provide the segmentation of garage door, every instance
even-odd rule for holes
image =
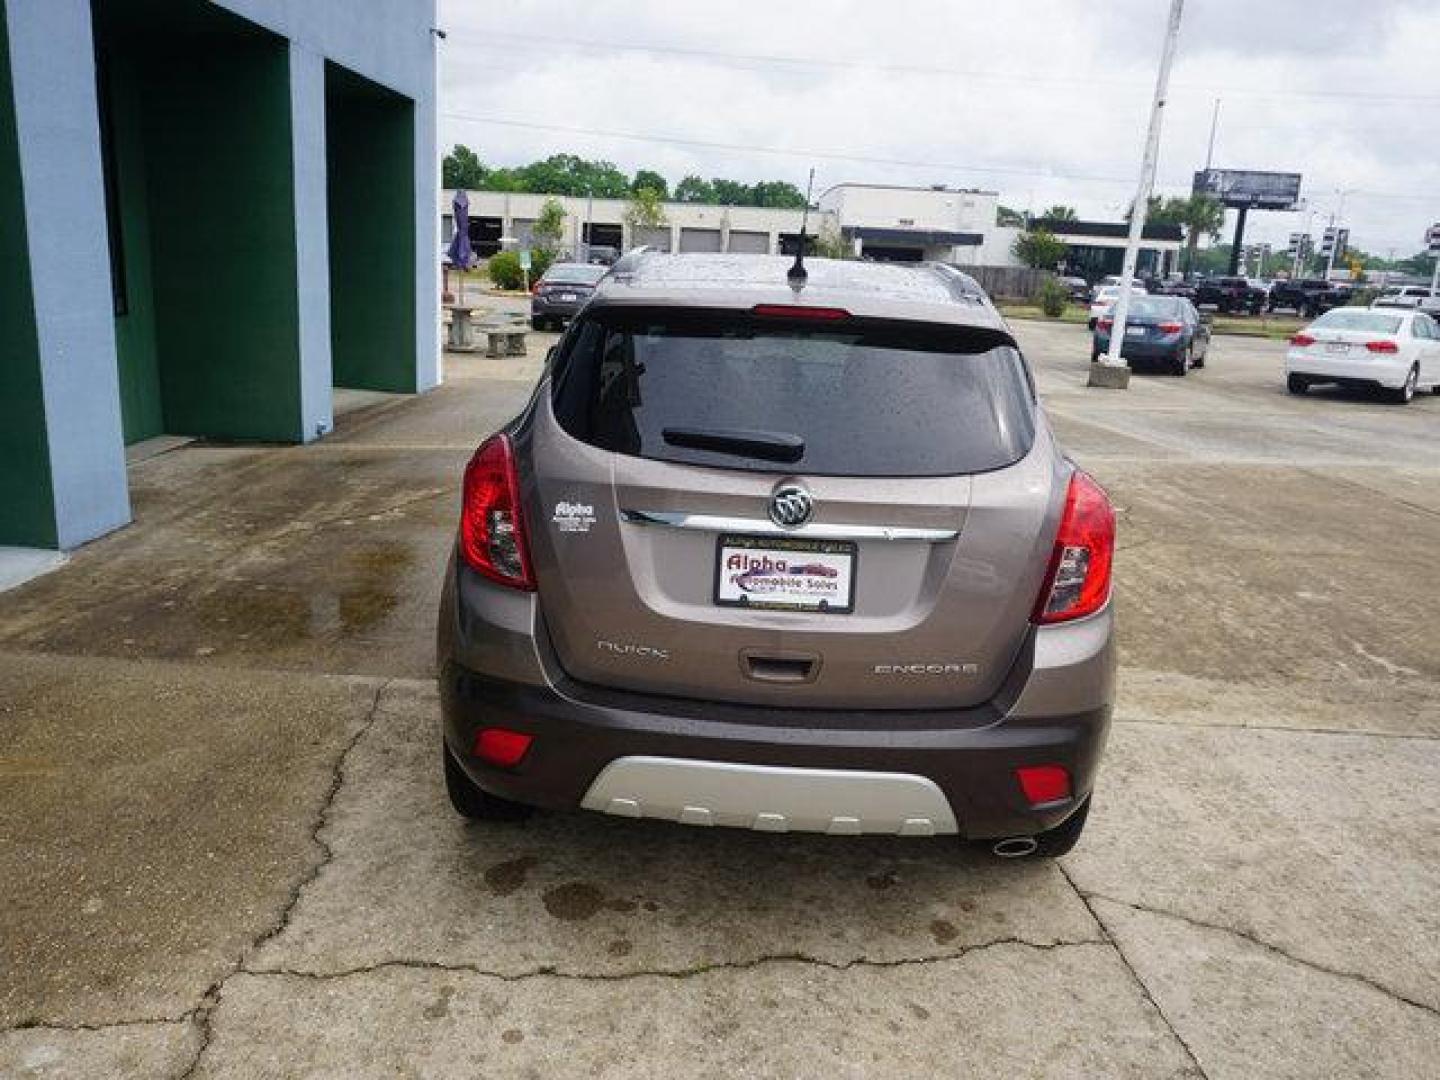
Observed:
[[[667,252],[671,251],[671,232],[670,228],[646,229],[642,228],[633,230],[633,245],[638,246],[645,246],[657,250]]]
[[[770,239],[769,234],[765,232],[738,230],[732,229],[729,234],[729,251],[739,253],[766,254],[770,253]]]
[[[719,229],[706,229],[682,228],[680,238],[680,252],[719,252],[723,249],[721,245],[722,235]]]

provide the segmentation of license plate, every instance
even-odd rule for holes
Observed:
[[[771,610],[788,610],[843,614],[853,612],[853,595],[857,550],[855,542],[784,537],[764,537],[724,534],[718,540],[714,598],[716,605]]]
[[[574,302],[577,298],[577,294],[573,293],[562,293],[558,295],[561,302]]]
[[[1342,343],[1332,342],[1326,344],[1325,348],[1327,353],[1343,354],[1349,352],[1349,343]]]
[[[1146,333],[1145,327],[1141,326],[1132,326],[1127,328],[1126,333],[1127,337],[1144,337]]]

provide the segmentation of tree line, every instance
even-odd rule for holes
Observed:
[[[641,192],[651,193],[660,200],[769,208],[802,208],[805,204],[804,193],[787,181],[762,181],[750,184],[723,178],[705,179],[697,175],[687,175],[672,187],[660,172],[643,168],[628,176],[612,162],[585,159],[573,154],[556,154],[542,160],[515,167],[488,166],[468,146],[456,145],[443,159],[442,170],[443,186],[447,188],[619,199],[631,199]]]

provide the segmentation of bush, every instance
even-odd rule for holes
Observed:
[[[1040,306],[1044,314],[1050,318],[1058,318],[1062,316],[1069,300],[1069,293],[1065,286],[1057,279],[1053,277],[1048,277],[1042,282],[1038,295]]]
[[[511,290],[520,290],[525,287],[524,274],[520,265],[518,254],[512,251],[503,251],[492,256],[487,265],[487,273],[493,285],[500,289]],[[532,285],[549,267],[556,257],[554,252],[538,248],[531,251],[532,264],[529,274],[529,280]]]

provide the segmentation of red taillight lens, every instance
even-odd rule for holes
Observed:
[[[1298,333],[1290,339],[1290,345],[1301,347],[1307,347],[1314,344],[1316,339],[1311,335],[1304,333]]]
[[[533,736],[502,728],[484,728],[477,733],[474,746],[475,756],[490,764],[504,768],[512,768],[520,763],[527,752],[533,740]]]
[[[1175,322],[1166,322],[1158,325],[1158,330],[1163,333],[1168,334],[1180,333],[1183,329],[1183,324]]]
[[[1097,329],[1102,331],[1109,332],[1113,326],[1113,319],[1105,318],[1097,320]]]
[[[1393,354],[1398,353],[1399,349],[1397,342],[1389,340],[1377,340],[1366,343],[1367,350],[1373,353],[1388,354]]]
[[[533,590],[535,586],[531,570],[512,448],[506,435],[495,435],[481,445],[466,468],[464,479],[460,540],[461,553],[469,566],[489,579],[518,589]]]
[[[801,305],[777,304],[761,304],[752,308],[752,314],[758,317],[829,321],[849,319],[851,314],[845,309],[827,307],[813,307]]]
[[[1058,765],[1024,766],[1015,771],[1026,800],[1033,806],[1037,806],[1070,798],[1071,794],[1071,785],[1069,773],[1063,766]]]
[[[1109,599],[1115,534],[1115,517],[1113,508],[1103,489],[1087,474],[1077,470],[1071,477],[1064,510],[1047,573],[1033,617],[1035,623],[1048,624],[1081,618],[1099,611]]]

